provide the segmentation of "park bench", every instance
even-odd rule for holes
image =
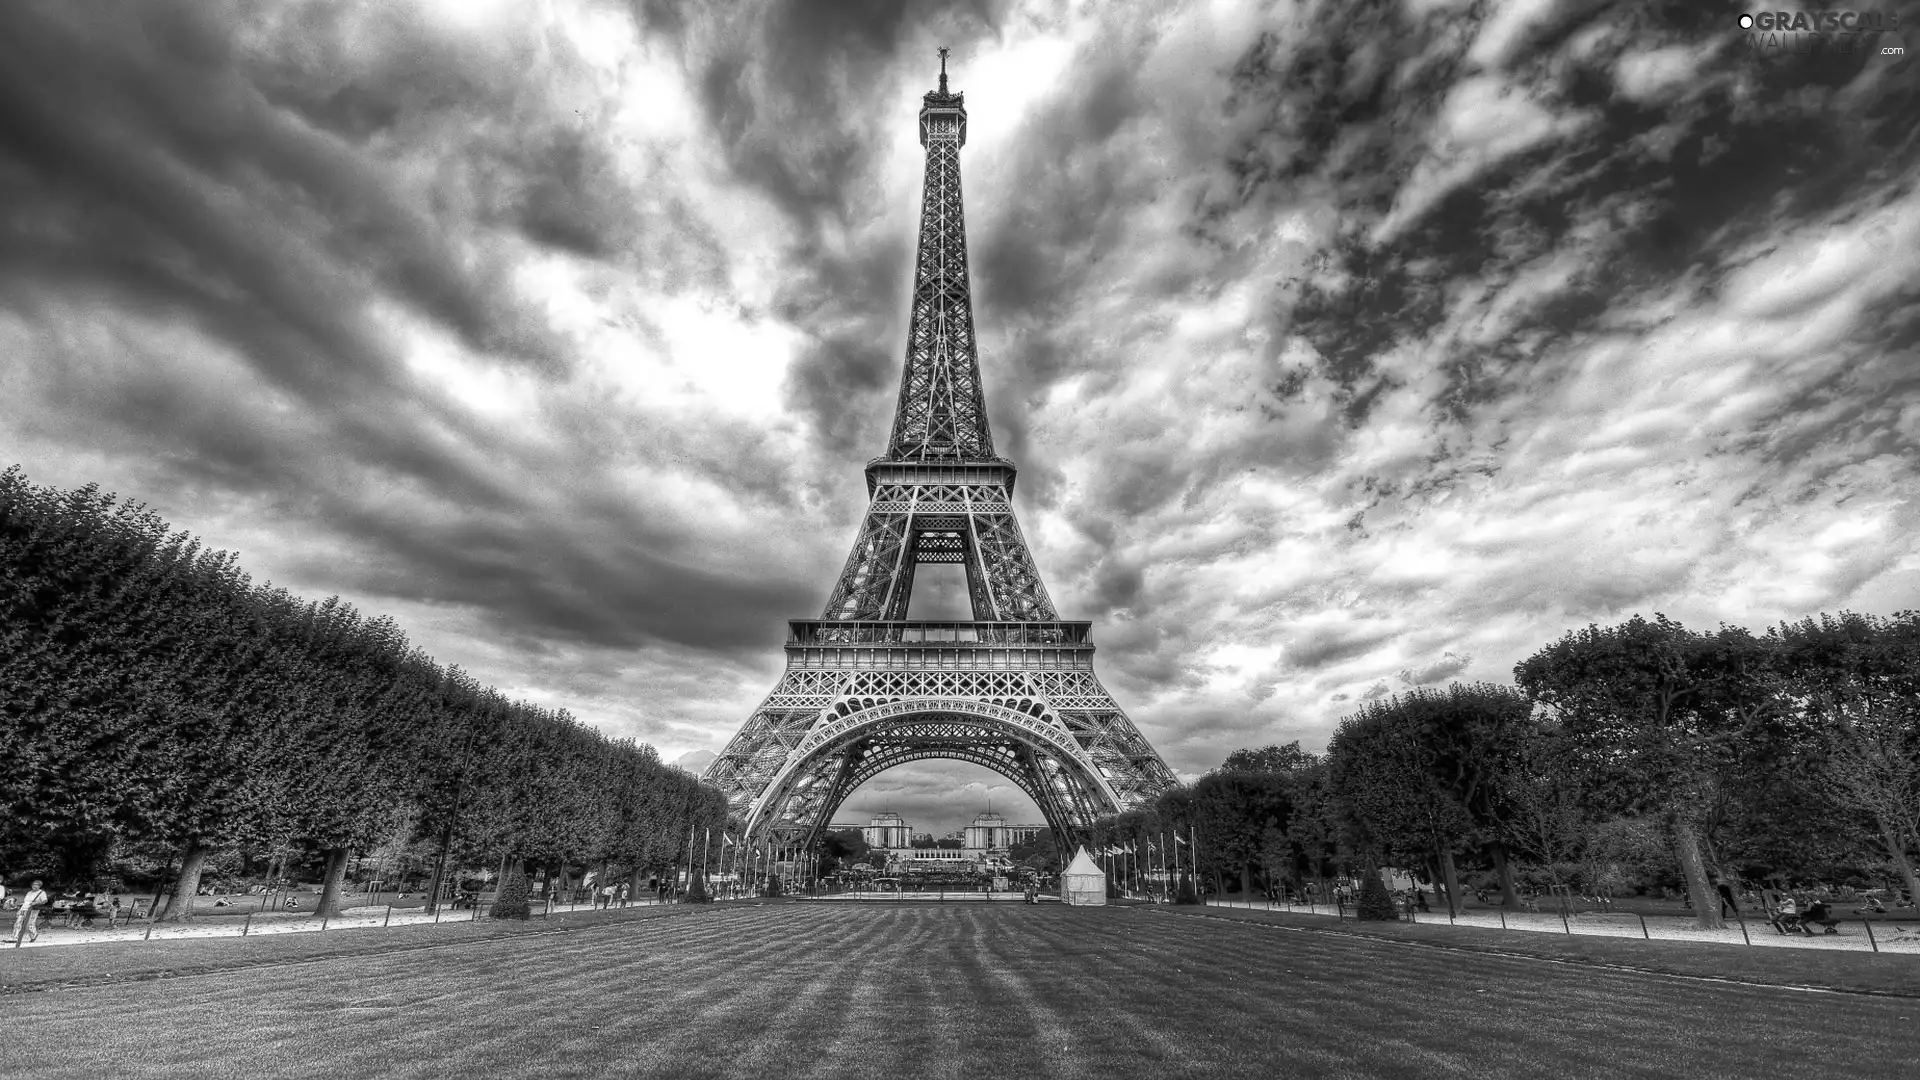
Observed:
[[[96,929],[96,922],[104,920],[106,929],[116,929],[125,917],[122,913],[122,909],[117,905],[103,908],[91,903],[69,905],[65,910],[65,925],[70,928],[89,929]]]

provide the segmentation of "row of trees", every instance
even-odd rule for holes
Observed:
[[[1591,891],[1624,884],[1621,873],[1683,886],[1702,926],[1720,925],[1715,877],[1789,881],[1894,880],[1920,899],[1920,612],[1883,617],[1850,613],[1806,619],[1757,634],[1735,626],[1696,632],[1661,616],[1572,632],[1516,665],[1514,686],[1476,684],[1420,689],[1367,702],[1340,724],[1323,756],[1292,745],[1234,752],[1215,772],[1139,811],[1100,822],[1093,843],[1125,842],[1193,826],[1200,839],[1202,873],[1238,877],[1243,889],[1392,864],[1423,869],[1457,904],[1464,873],[1485,873],[1512,903],[1518,872]]]
[[[572,866],[659,873],[686,859],[689,831],[725,825],[724,797],[632,741],[610,739],[559,711],[511,700],[412,647],[391,619],[364,617],[339,599],[311,602],[248,579],[231,553],[206,550],[144,509],[90,487],[72,492],[30,485],[16,467],[0,474],[0,762],[0,868],[39,868],[60,881],[91,879],[111,851],[143,847],[173,854],[172,918],[182,915],[210,855],[226,850],[265,851],[293,842],[325,856],[321,910],[334,910],[348,857],[401,835],[449,846],[455,865],[501,865],[504,877],[517,876],[528,861],[565,875]]]

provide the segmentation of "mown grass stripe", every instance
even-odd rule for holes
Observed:
[[[1204,1075],[1389,1076],[1672,1075],[1678,1062],[1708,1060],[1731,1075],[1777,1067],[1856,1076],[1893,1075],[1916,1044],[1909,1000],[1817,997],[1526,962],[1503,956],[1397,947],[1399,942],[1260,930],[1228,920],[1178,918],[1146,909],[933,905],[815,907],[797,904],[705,911],[541,938],[521,935],[436,950],[249,971],[173,984],[148,1007],[104,1025],[63,1005],[73,994],[34,994],[13,999],[15,1027],[34,1034],[0,1048],[8,1073],[96,1077],[137,1061],[150,1070],[225,1075],[244,1060],[250,1077],[307,1076],[314,1064],[351,1075],[421,1077],[493,1075],[527,1068],[554,1076],[949,1076],[995,1074],[1103,1077]],[[367,1012],[349,1007],[368,1000],[401,1004]]]

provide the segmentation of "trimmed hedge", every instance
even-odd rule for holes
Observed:
[[[489,917],[530,920],[529,884],[525,875],[516,873],[508,876],[503,882],[499,895],[489,909]]]
[[[1395,904],[1384,883],[1377,872],[1370,872],[1363,877],[1357,904],[1357,918],[1362,920],[1385,921],[1398,921],[1399,914]]]
[[[1179,883],[1174,903],[1181,905],[1199,905],[1201,901],[1194,888],[1192,880],[1190,875],[1182,874],[1179,879]]]

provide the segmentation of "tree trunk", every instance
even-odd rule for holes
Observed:
[[[314,911],[314,916],[337,917],[340,913],[340,905],[344,877],[350,850],[345,847],[325,848],[321,895]]]
[[[1457,915],[1461,907],[1459,896],[1459,885],[1457,869],[1452,852],[1443,849],[1440,853],[1440,867],[1444,880],[1449,908],[1449,913]]]
[[[190,841],[183,852],[180,870],[166,894],[166,903],[164,913],[157,917],[162,921],[177,922],[191,917],[194,896],[198,890],[208,850],[206,846],[196,841]]]
[[[1880,824],[1883,837],[1895,868],[1904,878],[1910,901],[1920,910],[1920,876],[1911,859],[1906,855],[1905,847],[1897,833],[1882,819]]]
[[[443,888],[443,879],[447,871],[446,863],[436,855],[433,869],[425,895],[425,901],[424,910],[430,913],[437,910],[441,902],[440,898]]]
[[[1720,897],[1709,880],[1701,839],[1696,825],[1683,817],[1676,817],[1672,823],[1675,854],[1682,870],[1700,929],[1720,929],[1724,924],[1720,912]]]
[[[161,920],[170,908],[170,889],[173,870],[173,861],[171,856],[163,866],[154,886],[154,898],[149,917],[155,921]]]
[[[1240,886],[1243,899],[1248,899],[1252,896],[1251,869],[1249,865],[1243,863],[1240,869]]]
[[[1503,906],[1510,908],[1517,906],[1518,896],[1513,877],[1508,851],[1504,842],[1495,841],[1490,844],[1490,850],[1498,879]]]

